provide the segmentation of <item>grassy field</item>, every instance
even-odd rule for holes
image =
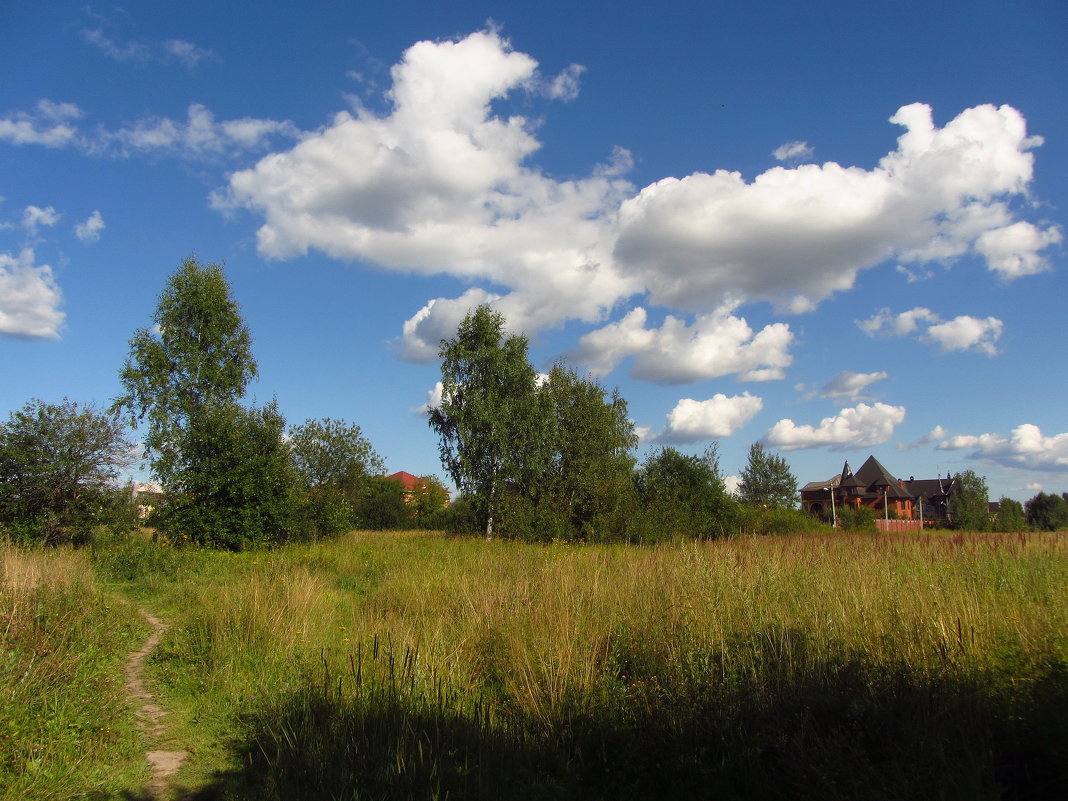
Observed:
[[[73,797],[69,776],[94,777],[93,764],[119,764],[121,780],[83,779],[84,798],[116,798],[143,773],[130,714],[121,715],[121,655],[144,633],[134,611],[139,604],[173,624],[149,666],[171,724],[173,745],[192,751],[174,786],[201,799],[466,798],[474,799],[763,798],[1064,798],[1068,789],[1068,541],[1063,534],[787,536],[656,546],[537,546],[412,534],[358,533],[327,543],[240,554],[160,547],[140,538],[98,544],[91,553],[3,551],[2,690],[16,699],[0,712],[0,798]],[[92,700],[88,718],[58,712],[27,739],[27,729],[49,703],[75,704],[81,695]],[[30,661],[48,636],[50,654],[68,673]],[[23,787],[49,787],[38,795],[7,790],[9,776]],[[75,677],[86,690],[56,691]]]
[[[53,799],[121,797],[120,792],[138,790],[145,781],[144,749],[123,690],[123,664],[127,654],[144,635],[144,627],[130,602],[104,591],[95,577],[87,553],[61,549],[28,551],[0,545],[0,799]]]

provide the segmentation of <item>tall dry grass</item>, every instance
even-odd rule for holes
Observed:
[[[145,768],[143,744],[135,729],[122,684],[122,662],[139,633],[131,609],[121,601],[105,595],[94,579],[93,570],[85,554],[67,549],[25,549],[0,544],[0,792],[0,799],[65,799],[114,794],[141,786]]]
[[[363,533],[327,543],[238,556],[192,551],[172,555],[168,580],[145,579],[178,622],[156,665],[179,703],[218,723],[212,737],[240,731],[235,786],[271,797],[329,797],[363,785],[367,797],[439,794],[491,798],[499,781],[512,782],[515,797],[656,797],[668,784],[677,797],[695,797],[712,786],[733,797],[903,797],[930,783],[947,797],[998,797],[1006,787],[1040,797],[1061,766],[1055,750],[1068,743],[1048,711],[1064,701],[1068,643],[1066,541],[1061,535],[792,536],[664,545],[653,548],[544,546]]]

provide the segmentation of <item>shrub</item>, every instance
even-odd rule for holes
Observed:
[[[837,510],[837,520],[839,528],[850,531],[865,531],[872,532],[876,531],[875,516],[873,510],[867,507],[862,507],[858,509],[844,508]]]

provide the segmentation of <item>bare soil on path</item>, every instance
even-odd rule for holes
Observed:
[[[126,693],[131,702],[137,705],[138,724],[150,745],[159,744],[169,727],[162,721],[167,712],[158,702],[155,695],[146,685],[144,676],[146,659],[158,645],[168,627],[164,622],[144,609],[139,609],[140,614],[151,627],[151,634],[140,648],[129,655],[124,671]],[[151,777],[146,790],[146,798],[162,801],[170,777],[175,774],[188,754],[187,751],[150,750],[146,752],[146,759],[151,767]]]

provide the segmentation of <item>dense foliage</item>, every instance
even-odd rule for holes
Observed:
[[[33,400],[11,415],[7,422],[0,425],[0,527],[16,540],[52,543],[83,539],[94,526],[130,527],[133,523],[130,507],[117,484],[120,469],[129,464],[131,446],[117,417],[65,399],[60,405]]]
[[[1050,494],[1040,492],[1026,503],[1026,519],[1029,525],[1040,530],[1053,531],[1068,528],[1068,492],[1062,495]]]
[[[699,537],[715,537],[735,533],[737,520],[736,503],[727,493],[719,469],[717,448],[713,445],[701,456],[689,456],[669,447],[655,451],[643,462],[636,474],[635,481],[644,524],[640,539],[645,540],[676,536]]]
[[[367,523],[361,520],[357,510],[366,504],[371,478],[385,472],[385,462],[364,436],[358,425],[328,418],[320,420],[309,420],[290,429],[287,442],[290,453],[306,494],[306,512],[314,528],[322,534],[337,534]]]
[[[548,420],[536,392],[536,373],[527,361],[527,341],[524,336],[504,336],[504,317],[482,305],[462,321],[454,338],[441,344],[442,395],[440,406],[431,411],[429,423],[438,435],[442,462],[460,491],[469,498],[487,539],[493,536],[495,522],[510,493],[524,493],[545,462]]]
[[[986,531],[990,529],[991,521],[989,510],[989,493],[985,479],[969,469],[955,475],[958,490],[951,496],[949,512],[950,522],[954,528],[972,531]]]
[[[781,456],[768,453],[761,442],[751,444],[746,465],[741,472],[737,495],[740,501],[747,504],[768,508],[794,509],[798,498],[798,482],[785,459]]]
[[[298,516],[299,477],[282,438],[286,422],[273,402],[260,409],[248,409],[229,402],[199,413],[196,427],[182,432],[175,453],[175,470],[169,483],[167,500],[154,516],[154,522],[173,539],[235,550],[240,550],[303,537],[310,533]]]
[[[1001,532],[1015,532],[1027,530],[1027,522],[1023,505],[1018,501],[1002,496],[998,504],[998,510],[994,521],[993,530]]]
[[[741,501],[765,511],[741,513],[738,501],[725,491],[715,442],[700,456],[688,456],[671,447],[654,451],[636,471],[633,452],[638,440],[624,400],[617,391],[610,394],[596,381],[560,364],[540,379],[527,359],[527,341],[523,336],[506,335],[504,317],[483,305],[466,317],[451,340],[441,342],[442,402],[430,415],[430,425],[438,433],[442,461],[487,539],[496,532],[508,537],[535,540],[652,542],[679,537],[711,538],[736,534],[808,529],[815,525],[805,516],[789,514],[796,506],[797,482],[783,457],[767,453],[759,442],[753,446],[739,492]]]

